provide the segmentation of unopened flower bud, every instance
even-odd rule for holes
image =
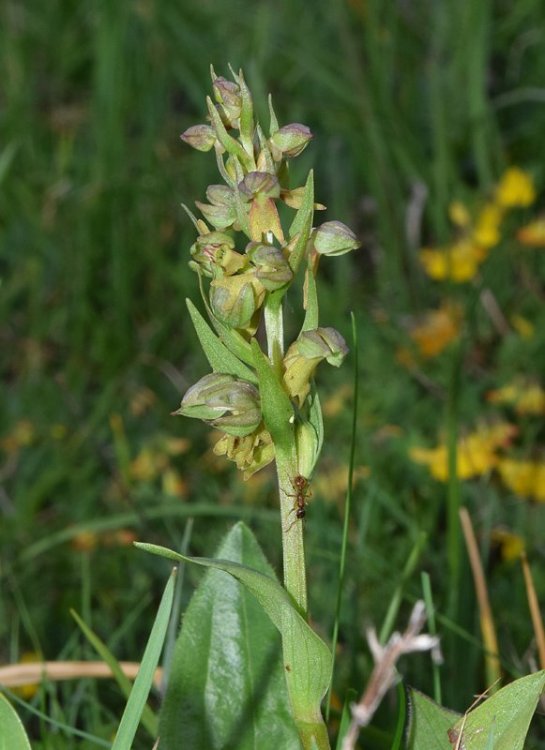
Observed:
[[[299,123],[293,123],[282,127],[274,133],[270,139],[273,149],[273,153],[277,151],[285,158],[292,158],[298,156],[308,144],[313,137],[313,135],[308,127]]]
[[[172,414],[186,416],[201,419],[213,427],[220,429],[230,435],[241,437],[251,434],[259,425],[262,419],[260,405],[259,392],[254,385],[246,381],[237,379],[232,375],[217,373],[212,373],[202,378],[186,392],[182,400],[180,408]]]
[[[237,128],[240,115],[242,103],[240,89],[239,85],[222,77],[218,76],[213,82],[214,97],[220,106],[220,115],[223,114],[222,120],[229,126]]]
[[[210,286],[210,302],[213,313],[220,321],[231,328],[240,329],[248,328],[251,324],[253,316],[263,303],[265,296],[265,289],[252,271],[241,274],[214,279]]]
[[[242,199],[250,200],[258,195],[267,198],[278,198],[280,195],[280,186],[276,175],[266,172],[253,171],[248,173],[239,184],[238,188],[240,192]]]
[[[203,203],[199,201],[195,201],[195,204],[209,223],[216,229],[221,230],[230,228],[236,220],[236,212],[234,206],[214,205]]]
[[[359,244],[353,231],[343,223],[338,221],[329,221],[321,225],[315,232],[313,239],[314,248],[318,254],[325,255],[335,256],[344,254],[359,247]]]
[[[246,254],[256,267],[256,275],[267,291],[272,291],[280,288],[291,281],[293,277],[293,273],[288,262],[280,249],[272,245],[253,242],[246,247]]]
[[[204,124],[200,124],[198,125],[192,126],[182,133],[180,138],[189,145],[200,151],[206,152],[212,149],[216,140],[216,136],[214,130],[211,126]]]

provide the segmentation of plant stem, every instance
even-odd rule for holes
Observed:
[[[307,606],[306,577],[302,520],[296,517],[294,500],[295,490],[293,479],[299,474],[295,440],[295,436],[287,450],[275,445],[280,509],[283,556],[284,586],[295,602],[302,615],[306,618]],[[282,304],[273,298],[265,305],[264,316],[268,355],[277,373],[281,368],[282,358],[284,349],[283,332],[283,313]]]
[[[307,612],[307,601],[306,578],[303,532],[303,520],[296,517],[295,512],[293,478],[298,474],[294,449],[292,458],[277,454],[276,460],[280,503],[284,577],[284,584],[287,591],[293,598],[302,615],[306,618]]]

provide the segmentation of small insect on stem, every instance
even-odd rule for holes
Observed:
[[[295,498],[293,507],[290,513],[295,512],[295,518],[286,531],[289,531],[296,521],[304,519],[306,512],[306,506],[311,494],[309,490],[309,480],[305,477],[301,475],[297,475],[292,479],[290,481],[294,490],[294,493],[290,493],[286,496]]]

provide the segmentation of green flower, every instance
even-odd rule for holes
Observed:
[[[310,390],[311,380],[319,363],[324,360],[336,367],[340,366],[349,349],[344,339],[333,327],[321,327],[311,330],[302,332],[298,338],[288,349],[284,358],[284,381],[289,394],[293,398],[297,399],[300,405],[304,402]]]
[[[339,221],[329,221],[318,227],[313,236],[313,245],[316,252],[321,255],[326,255],[335,256],[344,254],[359,247],[360,245],[353,231],[343,223]]]
[[[180,408],[172,414],[200,419],[232,436],[239,437],[247,436],[256,430],[261,421],[261,413],[259,393],[256,387],[248,382],[227,374],[213,373],[203,377],[187,391],[182,400]]]

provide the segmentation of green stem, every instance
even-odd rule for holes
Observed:
[[[306,576],[302,519],[298,519],[295,513],[296,509],[294,479],[299,473],[295,440],[295,436],[289,447],[285,449],[275,446],[281,520],[284,578],[284,585],[288,593],[292,596],[302,615],[306,617],[307,605]],[[273,297],[266,302],[264,313],[264,320],[267,339],[267,349],[269,358],[277,371],[281,369],[284,348],[283,333],[283,313],[282,304]]]
[[[304,722],[306,723],[297,723],[297,727],[303,750],[330,750],[330,745],[326,727],[323,722],[313,723]]]
[[[293,480],[298,473],[294,447],[292,456],[284,456],[277,454],[276,460],[280,503],[284,575],[284,584],[287,591],[292,596],[302,615],[306,618],[307,612],[306,574],[303,533],[303,520],[297,518],[295,512],[296,505],[294,496],[295,492]]]

